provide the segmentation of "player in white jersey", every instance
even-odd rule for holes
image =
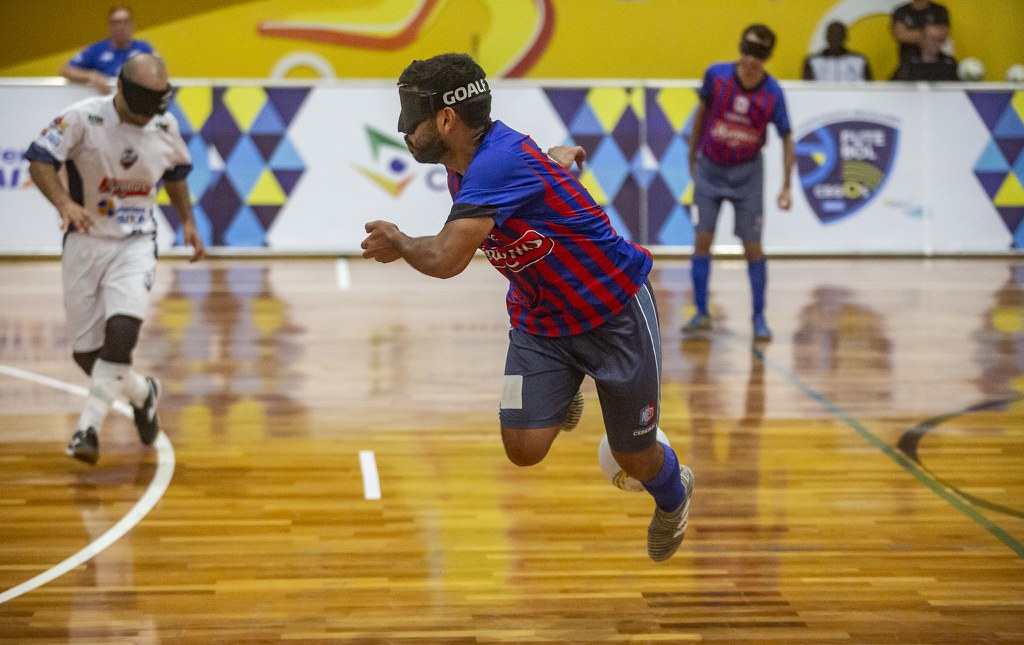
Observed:
[[[161,179],[183,225],[184,242],[193,248],[192,262],[205,256],[204,245],[195,227],[186,179],[192,162],[175,118],[166,111],[174,94],[161,58],[144,53],[128,60],[122,69],[115,96],[89,98],[68,107],[43,130],[26,152],[33,181],[60,214],[65,235],[62,258],[64,299],[74,359],[90,377],[89,395],[67,450],[69,455],[93,465],[98,459],[98,434],[114,399],[124,396],[132,405],[140,438],[147,446],[155,440],[160,430],[156,409],[161,387],[156,377],[144,377],[132,369],[132,355],[146,311],[156,265],[156,197]],[[68,172],[66,186],[58,173],[63,164]]]

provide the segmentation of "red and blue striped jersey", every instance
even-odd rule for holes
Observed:
[[[506,304],[512,327],[540,336],[570,336],[593,329],[621,311],[645,281],[653,263],[650,252],[618,235],[603,210],[574,176],[550,158],[530,138],[497,121],[482,140],[464,176],[449,170],[448,185],[454,202],[448,220],[469,217],[490,216],[496,224],[480,248],[492,265],[510,281]]]
[[[765,143],[768,124],[773,122],[779,136],[784,137],[791,131],[787,108],[782,90],[775,78],[768,74],[753,90],[746,90],[742,87],[736,74],[736,62],[713,64],[706,70],[699,95],[706,108],[704,127],[699,147],[703,156],[720,165],[732,165],[751,160],[758,156]]]

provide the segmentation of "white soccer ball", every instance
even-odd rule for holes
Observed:
[[[618,465],[613,456],[606,435],[601,440],[598,451],[599,466],[607,480],[618,488],[630,492],[640,492],[644,490],[643,486],[640,481],[630,476]],[[667,435],[658,427],[657,432],[658,441],[666,445],[670,445]]]
[[[1011,83],[1024,84],[1024,64],[1018,64],[1020,63],[1009,66],[1008,70],[1007,68],[1005,81]]]
[[[963,59],[959,62],[957,72],[959,78],[963,81],[980,81],[984,79],[985,71],[984,64],[978,58],[971,57]]]

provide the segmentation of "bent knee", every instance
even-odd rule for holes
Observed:
[[[510,429],[502,428],[502,438],[506,454],[511,463],[517,466],[524,467],[532,466],[541,462],[547,454],[554,438],[558,432],[558,427],[552,428],[528,429]]]

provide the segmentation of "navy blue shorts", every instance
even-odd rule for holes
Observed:
[[[763,226],[763,193],[764,189],[762,156],[758,155],[753,160],[730,166],[719,165],[701,156],[697,159],[693,199],[694,227],[697,232],[714,233],[722,201],[731,201],[735,210],[734,233],[742,242],[761,242]]]
[[[561,422],[573,397],[585,376],[593,377],[596,385],[610,446],[616,451],[629,453],[642,451],[655,443],[660,411],[661,346],[656,304],[649,284],[644,284],[622,311],[595,329],[569,337],[542,337],[512,328],[506,362],[502,399],[499,413],[502,427],[509,429],[551,427]]]

